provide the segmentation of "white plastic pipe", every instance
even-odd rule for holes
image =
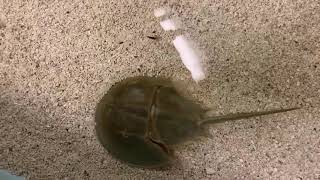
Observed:
[[[170,10],[167,8],[158,8],[154,10],[154,14],[156,17],[160,17],[165,15],[169,13]]]
[[[177,30],[178,28],[177,24],[171,19],[165,19],[167,20],[160,21],[160,24],[162,28],[166,31],[173,30]]]
[[[186,67],[191,73],[192,78],[197,82],[202,80],[206,77],[205,76],[204,70],[201,64],[200,58],[192,47],[192,46],[191,42],[186,39],[183,35],[179,35],[181,36],[177,36],[173,41],[173,43],[179,54],[183,63]]]

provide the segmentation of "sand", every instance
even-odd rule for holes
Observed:
[[[14,174],[32,179],[237,179],[320,179],[320,23],[320,4],[319,0],[284,1],[276,0],[238,1],[234,0],[210,1],[125,1],[111,0],[75,1],[0,0],[0,169],[6,169]],[[136,75],[163,76],[188,84],[192,97],[198,100],[205,106],[213,108],[217,114],[245,111],[253,111],[300,106],[304,108],[296,111],[216,125],[210,128],[210,137],[182,145],[177,152],[182,165],[166,171],[146,170],[129,167],[113,158],[103,148],[96,139],[94,128],[94,114],[96,104],[112,84],[122,79]],[[154,17],[153,10],[164,5],[173,8],[184,24],[184,29],[200,46],[206,64],[207,78],[197,85],[192,80],[189,72],[183,65],[172,43],[175,32],[164,32],[159,23],[159,18]],[[153,35],[159,36],[158,41],[146,37]]]

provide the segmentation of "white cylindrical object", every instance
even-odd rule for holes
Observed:
[[[205,74],[201,64],[200,58],[197,54],[195,50],[192,48],[192,44],[182,35],[178,36],[173,40],[173,43],[179,54],[183,63],[186,67],[191,73],[193,79],[197,82],[204,79],[205,78]]]
[[[154,14],[156,17],[160,17],[165,15],[169,13],[169,9],[167,8],[158,8],[154,10]]]
[[[177,30],[178,28],[177,24],[171,19],[166,19],[168,20],[164,20],[160,22],[161,27],[166,31],[173,30]]]

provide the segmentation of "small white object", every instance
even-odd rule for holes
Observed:
[[[183,63],[186,67],[191,73],[192,78],[197,82],[202,80],[206,77],[205,76],[204,70],[201,64],[200,58],[192,47],[192,46],[191,42],[186,39],[183,35],[179,35],[181,36],[177,36],[173,41],[173,43],[179,54]]]
[[[160,24],[162,28],[166,31],[173,30],[177,30],[178,28],[177,24],[171,19],[168,19],[161,21]]]
[[[158,8],[154,10],[154,14],[156,17],[160,17],[165,15],[169,13],[169,9],[167,8]]]
[[[206,173],[209,175],[211,175],[215,173],[215,169],[211,168],[206,168]]]

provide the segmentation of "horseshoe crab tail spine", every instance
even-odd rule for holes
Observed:
[[[205,118],[198,123],[201,125],[207,124],[224,123],[222,122],[237,120],[260,116],[272,114],[281,113],[298,109],[301,109],[297,107],[294,108],[282,109],[272,110],[261,112],[252,112],[238,113],[225,115],[219,116],[210,116]]]

